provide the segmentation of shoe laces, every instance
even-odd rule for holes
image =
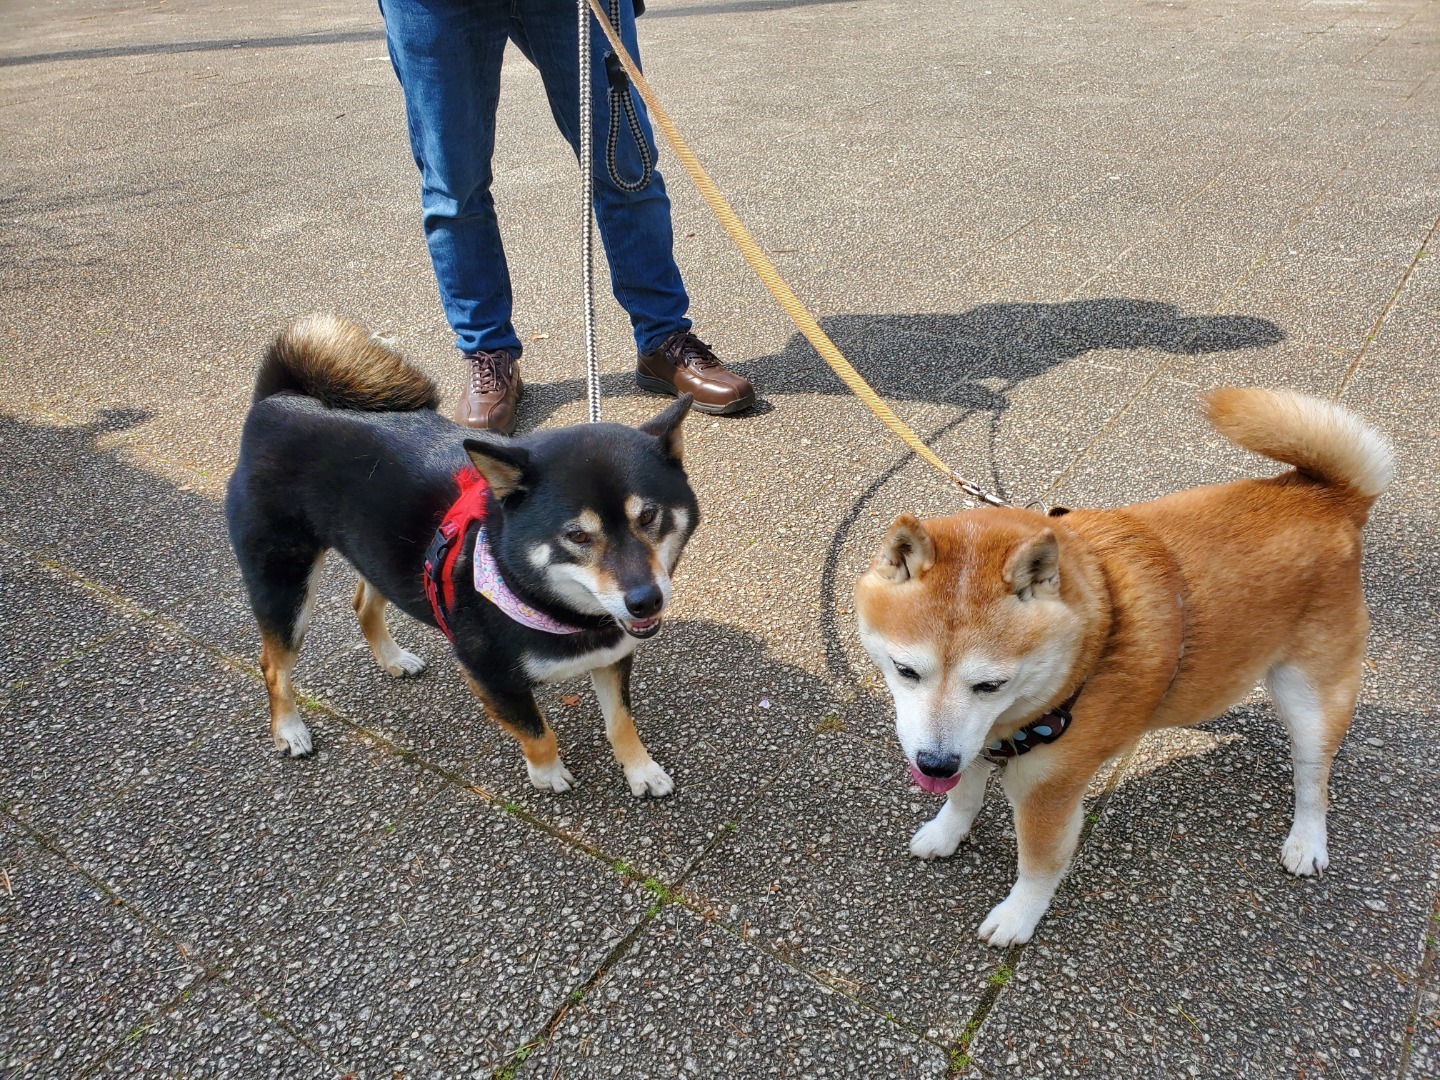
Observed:
[[[471,365],[470,374],[470,388],[472,393],[490,393],[504,390],[510,375],[511,367],[510,356],[501,352],[482,352],[467,355]]]
[[[721,367],[721,362],[708,345],[691,332],[681,332],[671,336],[662,347],[664,351],[677,366],[689,367],[699,370]]]

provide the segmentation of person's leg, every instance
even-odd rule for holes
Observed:
[[[593,161],[596,216],[611,272],[613,294],[630,316],[638,349],[647,353],[673,334],[691,329],[686,313],[690,302],[674,258],[670,204],[660,172],[656,169],[649,184],[638,192],[628,192],[614,184],[605,159],[609,119],[608,84],[603,61],[609,46],[599,26],[592,26],[592,78],[595,141]],[[575,0],[516,0],[511,37],[542,75],[555,123],[577,154],[579,146],[578,38]],[[617,150],[617,169],[624,180],[637,180],[643,171],[640,154],[622,115]],[[622,37],[632,56],[638,57],[632,0],[620,0]],[[651,159],[655,159],[654,141],[642,101],[632,93]]]
[[[410,141],[421,179],[423,225],[445,311],[462,352],[501,351],[517,357],[522,347],[511,323],[511,286],[491,195],[491,163],[502,59],[510,24],[508,3],[467,3],[463,0],[380,0],[390,57],[404,94]]]
[[[720,415],[744,411],[754,403],[754,391],[747,379],[726,369],[708,346],[690,332],[687,295],[674,259],[670,203],[658,168],[642,190],[631,192],[613,182],[607,162],[607,139],[610,111],[604,57],[610,47],[600,27],[592,27],[592,69],[595,199],[596,215],[611,270],[613,293],[630,316],[637,348],[637,385],[656,393],[693,395],[695,409]],[[578,40],[576,10],[571,0],[516,0],[512,38],[542,74],[555,122],[579,155]],[[617,173],[626,181],[635,181],[644,173],[640,151],[623,116],[616,148]],[[620,0],[621,37],[632,57],[639,63],[632,0]],[[631,92],[650,161],[655,159],[654,141],[642,102]]]

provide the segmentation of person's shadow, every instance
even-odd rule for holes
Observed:
[[[843,314],[820,319],[821,326],[870,385],[887,401],[939,403],[958,409],[941,426],[922,435],[932,444],[977,414],[989,413],[989,475],[971,477],[1006,499],[1012,497],[996,464],[1000,423],[1016,387],[1086,353],[1099,350],[1149,350],[1189,356],[1275,345],[1286,337],[1279,325],[1262,317],[1233,314],[1185,314],[1174,304],[1118,296],[1052,303],[1010,302],[982,304],[960,313]],[[768,412],[784,394],[850,394],[801,334],[795,333],[781,351],[728,365],[754,382],[761,399],[755,410]],[[848,667],[834,614],[837,570],[852,527],[878,493],[911,459],[907,452],[879,473],[836,525],[820,575],[827,662],[832,675],[839,676]],[[585,395],[582,379],[549,384],[528,384],[520,419],[523,427],[537,427],[558,408]],[[629,374],[605,376],[602,389],[606,396],[629,396],[638,393]]]
[[[960,313],[880,314],[843,314],[821,320],[822,327],[880,395],[889,400],[941,402],[970,407],[981,401],[1003,409],[995,390],[977,380],[1003,380],[1007,389],[1090,351],[1147,349],[1190,355],[1271,345],[1285,338],[1282,330],[1268,319],[1239,315],[1184,315],[1174,304],[1124,298],[1099,298],[1055,303],[1013,302],[983,304]],[[732,366],[755,381],[765,397],[787,392],[848,393],[798,333],[781,352]]]
[[[1284,340],[1284,331],[1268,319],[1244,315],[1186,315],[1175,304],[1117,296],[1055,303],[1013,302],[982,304],[960,313],[840,314],[819,320],[824,330],[873,388],[886,400],[943,403],[1001,413],[1008,407],[1006,394],[1018,384],[1090,351],[1151,349],[1170,354],[1193,355],[1268,346]],[[783,394],[849,394],[803,336],[796,332],[779,352],[730,362],[729,367],[754,381],[761,399],[756,410],[767,412]],[[521,406],[521,425],[529,429],[543,424],[559,407],[584,397],[584,380],[575,379],[527,385],[527,399]],[[635,396],[638,392],[629,372],[604,376],[605,396]]]

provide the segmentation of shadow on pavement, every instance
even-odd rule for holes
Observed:
[[[1284,330],[1268,319],[1240,314],[1186,315],[1172,304],[1116,296],[1055,303],[1017,302],[982,304],[961,313],[843,314],[820,319],[820,325],[865,379],[886,400],[949,403],[969,410],[951,423],[959,423],[976,410],[1000,412],[1009,406],[1004,394],[1018,384],[1092,351],[1152,349],[1171,354],[1190,355],[1271,346],[1285,339]],[[728,364],[754,382],[763,401],[791,393],[850,394],[798,332],[780,352]],[[520,406],[522,430],[542,425],[560,406],[584,397],[583,379],[527,384],[527,399]],[[629,372],[604,377],[606,396],[633,396],[639,393]],[[949,425],[926,436],[935,439],[949,430]],[[980,380],[1001,381],[999,389]]]
[[[253,38],[234,38],[96,47],[17,55],[0,55],[0,68],[57,62],[99,60],[125,57],[213,51],[246,50],[302,46],[312,46],[374,41],[382,42],[386,39],[383,30],[375,29]]]
[[[766,12],[852,2],[850,0],[723,0],[719,2],[684,4],[668,4],[663,7],[654,3],[647,5],[643,18],[650,19],[678,18],[722,14],[757,14]]]
[[[514,746],[482,720],[446,664],[419,682],[384,680],[362,651],[348,606],[350,577],[335,560],[331,606],[315,629],[344,648],[306,650],[300,677],[342,713],[490,791],[503,792],[542,822],[671,881],[723,821],[736,824],[685,886],[686,894],[809,972],[841,971],[871,1009],[889,1008],[903,987],[904,1019],[947,1028],[968,1012],[993,955],[971,939],[974,925],[1011,882],[1013,842],[1005,802],[993,791],[974,841],[947,863],[923,864],[905,854],[905,839],[930,810],[906,785],[883,698],[836,702],[831,683],[776,659],[757,633],[708,620],[676,621],[637,666],[637,709],[648,743],[675,773],[681,794],[663,804],[636,804],[620,782],[589,694],[577,706],[546,700],[583,787],[563,800],[529,791]],[[20,813],[70,843],[73,823],[86,865],[104,849],[107,882],[162,925],[212,954],[235,935],[258,934],[283,955],[395,955],[390,928],[416,918],[437,939],[459,936],[478,955],[493,929],[467,917],[477,888],[529,899],[542,873],[487,885],[491,860],[514,869],[520,848],[453,842],[486,817],[458,795],[443,821],[405,794],[413,782],[317,717],[329,759],[295,764],[269,755],[259,682],[227,698],[241,726],[214,723],[207,682],[182,701],[194,739],[174,740],[173,722],[146,721],[146,698],[176,698],[189,674],[142,663],[127,646],[87,652],[86,638],[51,638],[76,628],[97,643],[117,636],[112,626],[84,627],[84,607],[104,604],[52,575],[27,574],[22,595],[6,590],[6,623],[65,650],[27,657],[26,721],[63,727],[65,738],[21,744],[6,761],[10,790],[27,792]],[[1423,763],[1438,717],[1365,702],[1337,765],[1330,876],[1300,883],[1281,872],[1274,857],[1289,820],[1288,746],[1270,707],[1247,703],[1208,727],[1224,741],[1212,749],[1160,753],[1116,788],[1041,933],[1042,948],[1025,961],[1048,986],[1065,983],[1067,964],[1110,996],[1163,984],[1154,994],[1128,999],[1141,1015],[1163,1025],[1176,987],[1194,992],[1198,1019],[1221,1033],[1235,1003],[1204,993],[1233,970],[1278,959],[1304,975],[1304,995],[1323,999],[1327,964],[1344,963],[1349,993],[1379,1016],[1404,1010],[1410,990],[1385,979],[1384,963],[1409,971],[1424,928],[1431,770]],[[80,426],[56,427],[0,416],[0,441],[7,449],[0,536],[88,573],[95,584],[145,605],[179,573],[213,617],[240,596],[217,501],[154,475],[102,441],[148,420],[147,411],[117,409]],[[421,909],[400,893],[380,901],[379,913],[324,945],[307,944],[308,906],[270,923],[265,907],[277,888],[308,897],[342,865],[410,868],[438,846],[467,853],[463,865],[429,879],[451,906]],[[499,1001],[513,974],[498,960],[479,970],[435,963],[435,1002],[458,1002],[462,989]],[[484,1035],[483,1008],[442,1005],[438,1049],[460,1053]],[[271,1002],[277,1013],[311,1031],[327,1002],[287,992]],[[377,805],[418,824],[374,843],[364,831]],[[572,859],[577,888],[612,889],[601,866]],[[274,859],[276,832],[314,837],[281,866]],[[363,797],[319,807],[341,771]],[[538,829],[523,865],[551,867],[556,858]],[[399,636],[438,660],[444,642],[405,626]],[[1240,1004],[1264,1015],[1268,996],[1258,987],[1236,983]],[[121,724],[96,687],[139,709],[137,723]],[[1246,1062],[1256,1050],[1216,1042],[1210,1060]],[[271,815],[249,821],[230,811],[238,795]],[[376,1024],[399,1026],[405,1013],[387,998]],[[1003,1009],[986,1031],[989,1046],[1008,1037]],[[337,908],[341,914],[370,904],[368,884]],[[1162,949],[1183,948],[1188,961],[1178,976]],[[1171,1027],[1162,1046],[1178,1053],[1188,1035]],[[35,943],[47,955],[67,947],[64,935]],[[260,952],[245,980],[278,965]],[[218,640],[183,617],[175,620],[208,643]],[[721,655],[727,664],[696,667],[693,657]],[[968,964],[980,973],[957,981],[952,972]],[[1116,937],[1135,943],[1116,961]],[[1008,991],[1024,1000],[1036,993],[1027,984]]]
[[[1192,315],[1171,303],[1120,297],[1105,297],[1053,303],[1009,302],[982,304],[961,313],[843,314],[820,319],[821,326],[874,389],[887,401],[945,403],[961,410],[937,429],[921,434],[931,444],[979,413],[989,413],[990,477],[973,477],[1006,498],[1010,496],[994,462],[1000,419],[1010,405],[1009,393],[1020,384],[1092,351],[1153,349],[1168,354],[1191,355],[1271,346],[1286,338],[1280,326],[1262,317],[1230,314]],[[849,391],[821,360],[804,337],[797,332],[780,352],[729,364],[756,384],[761,399],[755,412],[768,412],[779,395],[795,393],[847,395]],[[822,611],[828,668],[833,676],[842,675],[847,666],[834,615],[837,567],[851,529],[880,490],[911,460],[905,453],[874,479],[837,524],[822,567]],[[527,395],[519,410],[522,430],[540,426],[560,407],[585,396],[583,379],[553,383],[527,383]],[[602,377],[602,392],[607,398],[639,395],[629,372]]]

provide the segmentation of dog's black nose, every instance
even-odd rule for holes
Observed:
[[[919,752],[916,757],[916,765],[921,772],[930,777],[940,779],[947,779],[957,774],[960,770],[961,760],[958,756],[931,752]]]
[[[660,589],[653,582],[644,586],[629,590],[625,595],[626,608],[635,618],[647,618],[658,613],[663,605],[664,599]]]

